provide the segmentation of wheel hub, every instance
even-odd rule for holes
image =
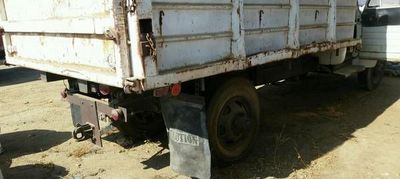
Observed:
[[[227,147],[234,147],[246,141],[246,138],[250,132],[251,126],[251,122],[250,117],[244,104],[242,100],[238,98],[231,100],[227,102],[223,108],[218,125],[218,137],[221,143]]]

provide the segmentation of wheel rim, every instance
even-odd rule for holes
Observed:
[[[239,156],[247,147],[251,141],[254,130],[255,123],[254,120],[254,116],[251,116],[249,105],[251,105],[242,97],[234,97],[227,101],[222,108],[218,116],[216,133],[217,137],[217,142],[220,147],[225,154],[231,156]]]

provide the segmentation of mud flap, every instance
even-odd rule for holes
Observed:
[[[169,138],[170,160],[170,167],[176,172],[187,176],[199,178],[211,178],[211,157],[207,131],[205,105],[204,98],[196,96],[182,95],[178,97],[165,97],[161,98],[161,107],[168,133]]]

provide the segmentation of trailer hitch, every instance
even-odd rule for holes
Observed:
[[[72,134],[73,138],[79,142],[84,141],[88,139],[93,139],[94,131],[94,126],[89,124],[82,125],[78,124],[77,123],[77,127],[73,130]]]

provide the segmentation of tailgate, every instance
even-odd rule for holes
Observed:
[[[26,67],[79,79],[86,80],[118,87],[123,87],[124,79],[131,77],[133,72],[129,55],[129,49],[127,41],[126,14],[124,11],[125,5],[123,0],[36,0],[32,1],[26,0],[0,0],[1,25],[4,29],[5,33],[4,39],[7,57],[7,63]]]

